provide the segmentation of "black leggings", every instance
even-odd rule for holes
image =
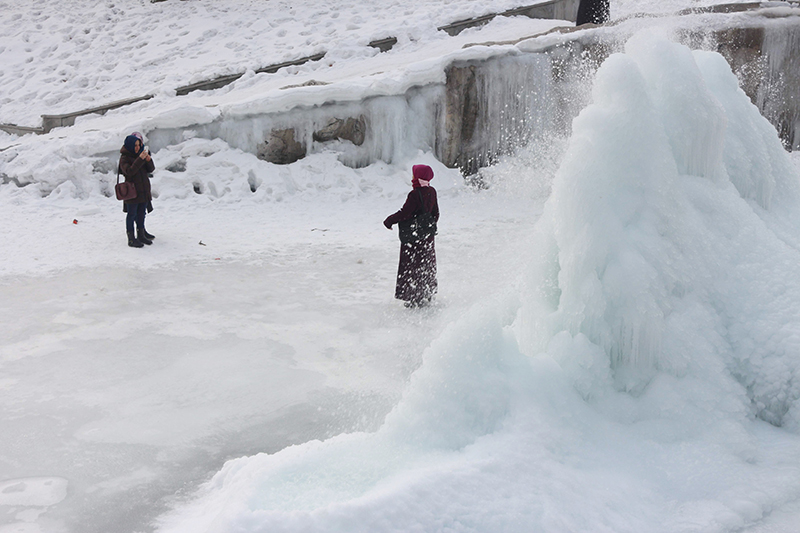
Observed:
[[[146,201],[141,203],[131,204],[127,204],[127,209],[126,228],[127,232],[132,233],[134,230],[134,220],[136,223],[136,229],[144,229],[144,223],[147,205]]]

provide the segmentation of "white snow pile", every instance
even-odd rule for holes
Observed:
[[[591,104],[575,119],[572,139],[531,244],[539,258],[525,274],[521,287],[476,306],[429,347],[403,398],[375,434],[355,433],[231,461],[194,497],[160,519],[161,532],[402,531],[735,531],[763,519],[772,509],[800,498],[800,289],[797,211],[800,190],[797,173],[773,130],[740,89],[725,60],[718,53],[696,52],[654,35],[637,35],[627,43],[625,53],[612,55],[598,71]]]

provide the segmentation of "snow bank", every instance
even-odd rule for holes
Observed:
[[[464,187],[459,171],[446,168],[430,156],[417,151],[407,153],[405,159],[392,166],[379,162],[367,168],[351,169],[341,163],[342,153],[327,147],[292,165],[277,165],[258,159],[254,154],[241,151],[218,139],[194,138],[189,134],[187,139],[167,146],[159,150],[152,182],[155,199],[190,199],[194,197],[226,203],[247,202],[279,202],[291,197],[323,197],[329,202],[333,197],[342,200],[376,195],[390,198],[406,194],[411,171],[401,171],[424,158],[435,167],[440,178],[439,187],[443,193]],[[49,154],[30,151],[8,152],[7,158],[19,171],[16,178],[23,187],[16,186],[14,181],[0,188],[0,197],[17,202],[34,200],[43,196],[50,201],[86,200],[92,197],[113,197],[113,187],[117,179],[115,162],[118,157],[118,149],[95,156],[88,145],[84,155],[65,156],[61,149]],[[401,179],[396,179],[398,171],[402,172]],[[73,142],[69,151],[76,149]]]
[[[376,55],[379,51],[367,45],[370,41],[395,36],[402,44],[436,32],[436,26],[518,6],[510,0],[494,0],[486,5],[460,1],[422,0],[413,4],[392,0],[377,5],[335,1],[323,5],[307,0],[271,3],[236,2],[221,4],[213,0],[173,1],[154,3],[137,0],[90,3],[75,0],[43,1],[22,4],[6,3],[0,18],[0,55],[3,59],[0,80],[0,102],[3,106],[2,122],[35,125],[40,124],[40,114],[71,112],[146,94],[172,95],[179,86],[292,60],[326,51],[332,61]]]
[[[746,98],[721,55],[691,51],[658,37],[638,34],[628,42],[625,53],[612,55],[598,71],[591,104],[579,116],[542,219],[530,241],[539,258],[525,274],[523,285],[475,308],[429,346],[402,399],[377,433],[346,435],[228,462],[197,496],[160,520],[161,532],[288,531],[730,531],[761,520],[774,506],[800,497],[800,399],[799,253],[783,223],[798,206],[798,176],[775,133]],[[756,148],[743,155],[741,146]]]

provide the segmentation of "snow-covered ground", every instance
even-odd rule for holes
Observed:
[[[376,39],[396,37],[399,45],[450,40],[444,32],[436,32],[438,26],[519,6],[512,0],[481,2],[438,0],[369,2],[258,1],[171,0],[154,4],[145,1],[97,2],[33,0],[22,5],[2,3],[2,74],[0,78],[1,122],[38,126],[39,115],[71,112],[145,94],[172,95],[177,87],[227,74],[235,74],[327,51],[324,66],[377,55],[379,51],[366,45]],[[279,79],[293,76],[294,68],[270,77]]]
[[[158,202],[148,224],[157,241],[145,251],[127,248],[118,202],[101,197],[93,202],[67,201],[43,208],[42,201],[17,205],[3,199],[15,229],[13,239],[3,239],[2,316],[3,405],[2,480],[52,476],[69,481],[68,498],[54,507],[34,485],[26,507],[0,497],[3,521],[24,521],[49,508],[39,519],[44,532],[63,522],[70,531],[139,531],[165,507],[171,494],[194,488],[228,459],[359,429],[374,429],[401,395],[410,373],[419,366],[424,348],[471,304],[514,273],[514,244],[531,224],[533,214],[500,198],[488,203],[472,192],[440,189],[442,209],[447,209],[438,246],[442,290],[436,307],[412,315],[392,299],[397,255],[397,238],[379,223],[399,206],[400,198],[371,197],[343,201],[333,194],[310,201],[293,198],[281,203],[222,204],[193,199]],[[439,185],[447,184],[447,172],[437,168]],[[370,168],[362,171],[378,177],[388,169]]]
[[[640,35],[599,71],[591,104],[575,123],[573,137],[525,149],[483,173],[491,188],[476,191],[427,153],[408,150],[405,159],[352,170],[327,150],[280,168],[224,143],[193,136],[155,152],[155,210],[146,220],[157,241],[141,251],[126,247],[120,203],[104,194],[115,176],[89,156],[119,147],[122,133],[181,106],[251,108],[262,89],[276,90],[298,77],[335,80],[339,92],[364,93],[363,73],[382,81],[368,90],[398,91],[411,80],[434,79],[443,60],[467,43],[516,39],[563,23],[508,18],[451,39],[434,28],[449,22],[518,6],[511,1],[297,2],[192,0],[87,2],[43,0],[0,4],[0,121],[35,125],[40,114],[69,111],[156,90],[156,99],[35,138],[0,134],[0,172],[32,185],[1,184],[0,288],[0,533],[140,531],[707,531],[795,532],[800,522],[800,218],[800,158],[783,153],[774,131],[748,102],[718,55],[691,52],[658,37]],[[410,312],[392,298],[398,240],[380,222],[402,204],[414,163],[432,165],[443,214],[437,244],[440,291],[434,307]],[[169,92],[179,85],[314,53],[327,49],[329,62],[241,80],[229,88],[179,99]],[[611,1],[614,17],[701,5],[697,2]],[[399,37],[397,51],[380,55],[365,43],[388,35]]]

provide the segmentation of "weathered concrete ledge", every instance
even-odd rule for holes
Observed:
[[[691,14],[714,13],[724,13],[722,14],[750,11],[762,7],[763,2],[752,2],[748,3],[740,3],[722,4],[692,8],[682,10],[677,14],[684,15]]]
[[[499,16],[525,16],[530,18],[553,19],[557,19],[568,20],[574,22],[576,21],[580,0],[552,0],[550,1],[512,9],[496,14],[490,14],[483,16],[459,21],[443,26],[436,28],[447,33],[452,36],[458,35],[463,30],[470,28],[483,26]]]
[[[48,132],[57,127],[71,126],[75,124],[75,119],[79,116],[91,114],[104,114],[110,110],[153,98],[153,95],[144,95],[146,96],[137,97],[115,101],[109,104],[71,113],[56,115],[42,115],[43,120],[42,129],[44,133]]]
[[[378,48],[380,52],[385,52],[390,50],[397,42],[397,37],[390,37],[388,38],[380,39],[372,41],[367,45],[374,48]]]
[[[213,79],[199,82],[185,86],[180,87],[176,89],[176,95],[180,97],[196,90],[211,90],[223,87],[235,81],[244,75],[244,73],[224,76]],[[302,65],[308,62],[317,61],[321,60],[327,53],[323,52],[293,60],[271,65],[255,70],[255,73],[274,73],[285,67]]]
[[[43,127],[29,127],[19,126],[11,124],[0,124],[0,130],[5,131],[12,134],[20,135],[24,135],[32,133],[37,134],[41,134],[45,133]]]

